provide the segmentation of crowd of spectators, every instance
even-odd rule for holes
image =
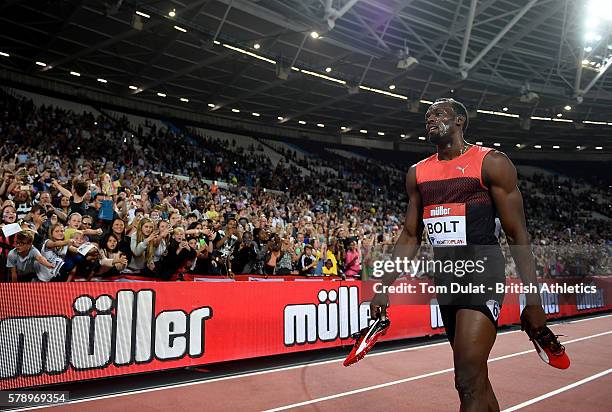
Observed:
[[[0,101],[0,161],[1,181],[0,280],[5,281],[59,281],[109,279],[135,274],[164,280],[183,279],[188,274],[232,276],[239,274],[284,275],[332,275],[365,279],[371,274],[374,261],[388,255],[400,232],[406,198],[402,173],[375,159],[300,160],[287,154],[275,166],[266,154],[264,145],[241,148],[213,137],[198,136],[145,124],[132,131],[127,121],[89,113],[79,114],[56,107],[34,105],[31,101],[2,94]],[[534,176],[522,182],[528,221],[540,276],[610,274],[610,233],[604,221],[585,212],[610,202],[604,189],[589,198],[582,185],[550,181],[548,176]],[[509,258],[509,275],[517,276]],[[566,205],[580,205],[581,210]]]

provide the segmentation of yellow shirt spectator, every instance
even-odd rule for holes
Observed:
[[[323,275],[329,276],[334,275],[332,276],[337,276],[338,274],[338,270],[336,257],[334,255],[329,249],[326,253],[326,257],[322,270]],[[328,263],[331,262],[331,265]]]

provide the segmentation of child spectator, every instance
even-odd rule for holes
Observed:
[[[15,248],[9,252],[6,266],[9,268],[12,282],[26,282],[31,281],[41,273],[43,273],[45,268],[53,269],[55,266],[51,263],[41,254],[39,250],[32,245],[34,238],[34,233],[30,230],[18,232],[15,236]]]
[[[310,275],[314,274],[317,262],[316,258],[313,254],[313,247],[309,244],[304,245],[304,251],[302,255],[298,258],[298,268],[300,275]]]
[[[126,256],[119,249],[119,239],[112,233],[107,233],[102,239],[100,243],[100,269],[98,274],[108,276],[115,276],[120,274],[127,266],[128,261]]]

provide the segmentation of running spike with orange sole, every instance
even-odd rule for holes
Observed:
[[[570,365],[570,359],[565,350],[565,347],[558,341],[557,336],[546,326],[534,333],[527,332],[527,333],[535,348],[540,358],[549,365],[559,369],[567,369]]]

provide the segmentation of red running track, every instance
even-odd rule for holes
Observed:
[[[364,360],[349,368],[344,368],[341,360],[333,360],[209,380],[81,401],[53,408],[54,411],[165,411],[278,411],[285,410],[341,412],[358,410],[413,411],[457,411],[460,405],[454,388],[451,347],[445,342],[367,355]],[[502,410],[547,411],[609,411],[612,403],[612,314],[550,326],[555,333],[566,335],[561,338],[573,362],[569,370],[561,371],[544,364],[536,354],[524,332],[514,331],[499,334],[489,360],[489,375]]]

